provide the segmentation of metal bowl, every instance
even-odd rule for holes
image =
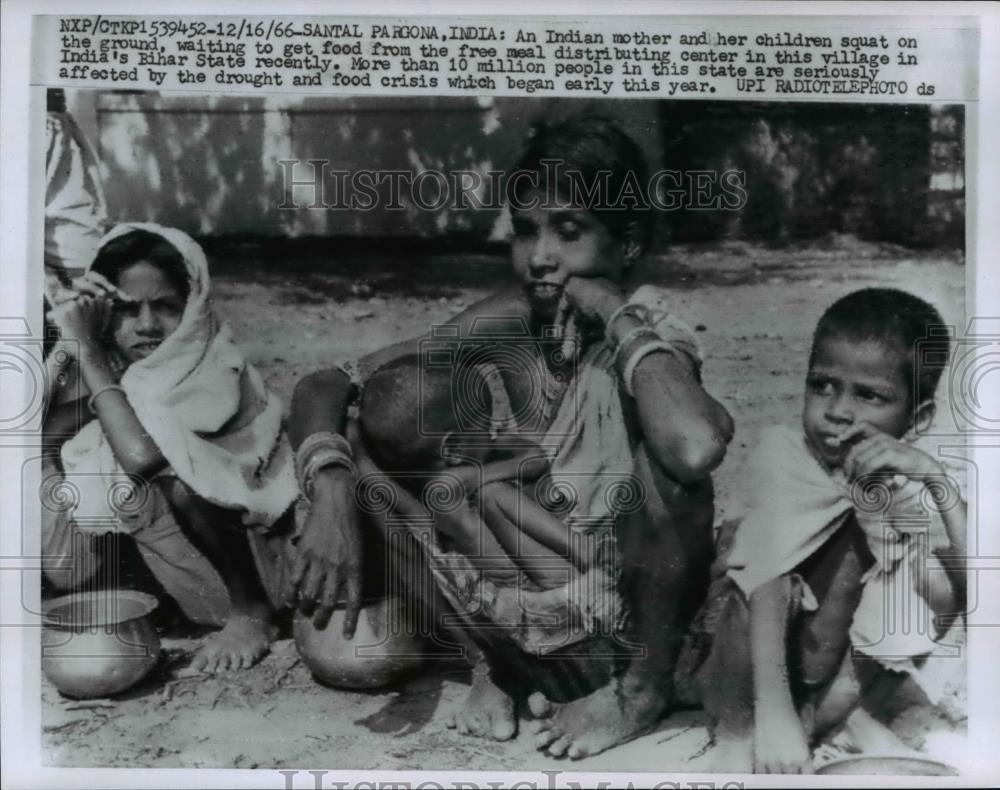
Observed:
[[[296,645],[303,663],[308,667],[317,681],[333,687],[352,689],[369,689],[382,687],[403,679],[421,666],[424,647],[419,637],[414,634],[411,619],[402,603],[392,597],[366,602],[360,612],[354,637],[349,641],[343,637],[344,612],[342,608],[335,609],[325,627],[320,629],[302,614],[296,617],[293,628]]]
[[[816,773],[820,775],[899,775],[922,776],[956,776],[960,773],[953,767],[930,759],[900,756],[861,755],[836,760],[817,768]]]
[[[43,605],[42,655],[42,671],[60,692],[73,698],[92,698],[109,696],[126,690],[147,675],[157,662],[160,650],[159,638],[148,617],[158,604],[155,597],[141,592],[125,590],[103,590],[94,592],[69,594],[49,601]]]

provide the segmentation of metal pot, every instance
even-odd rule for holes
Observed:
[[[820,775],[900,775],[923,776],[956,776],[960,773],[951,766],[929,759],[914,757],[890,755],[861,755],[836,760],[817,768],[816,773]]]
[[[327,625],[322,629],[316,628],[308,617],[297,615],[293,627],[295,640],[301,659],[320,683],[335,687],[353,689],[379,688],[401,680],[421,666],[424,647],[420,638],[415,634],[411,616],[402,602],[390,597],[366,602],[360,612],[354,637],[350,641],[343,637],[344,610],[339,607],[333,612]]]
[[[65,695],[76,698],[104,697],[124,691],[144,678],[157,663],[160,650],[160,640],[148,617],[158,604],[155,597],[141,592],[125,590],[103,590],[95,592],[75,593],[54,599],[43,604],[42,672]]]

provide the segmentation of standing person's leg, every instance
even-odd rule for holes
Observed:
[[[618,541],[622,564],[622,591],[630,613],[628,626],[615,641],[626,669],[601,688],[582,699],[558,707],[536,696],[532,701],[533,712],[546,718],[536,724],[536,745],[554,754],[578,758],[599,752],[637,736],[655,726],[669,704],[672,672],[687,628],[704,599],[708,587],[712,550],[713,493],[710,481],[687,487],[680,486],[656,467],[642,447],[637,454],[636,472],[647,491],[644,507],[624,519]]]

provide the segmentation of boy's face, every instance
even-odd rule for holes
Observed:
[[[528,206],[537,202],[537,206],[512,211],[512,223],[514,234],[511,251],[513,268],[533,309],[540,315],[554,315],[566,282],[572,276],[587,278],[604,277],[616,282],[622,279],[626,263],[625,244],[614,237],[605,225],[591,212],[586,209],[556,205],[545,207],[545,195],[533,189],[526,194],[524,202]]]
[[[876,341],[859,341],[840,336],[830,336],[820,342],[806,381],[803,421],[807,441],[817,457],[829,466],[836,467],[842,463],[852,443],[840,441],[840,436],[862,421],[895,438],[901,438],[912,425],[912,408],[909,383],[902,353],[897,349]]]

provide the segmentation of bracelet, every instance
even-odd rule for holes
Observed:
[[[308,499],[312,499],[314,480],[316,475],[321,469],[334,466],[341,466],[356,476],[357,470],[353,460],[353,451],[347,439],[338,433],[322,431],[310,435],[303,441],[295,455],[295,464],[296,476],[303,494]]]
[[[628,358],[621,376],[627,393],[634,398],[632,383],[636,368],[643,358],[656,351],[663,351],[673,354],[679,353],[674,347],[662,339],[649,340],[636,348]]]
[[[612,325],[620,318],[627,316],[632,318],[647,326],[651,323],[648,309],[640,304],[626,302],[612,313],[605,325],[605,335],[607,343],[612,347],[621,346],[621,342],[616,341],[611,330]]]
[[[88,400],[88,407],[91,413],[97,417],[97,413],[94,405],[97,398],[106,392],[114,390],[120,392],[124,395],[127,395],[123,387],[117,384],[107,384],[99,388],[92,394]]]
[[[629,356],[629,349],[635,346],[636,341],[650,342],[663,340],[653,327],[645,326],[636,327],[628,331],[618,344],[614,351],[615,364],[618,366],[623,358]]]

